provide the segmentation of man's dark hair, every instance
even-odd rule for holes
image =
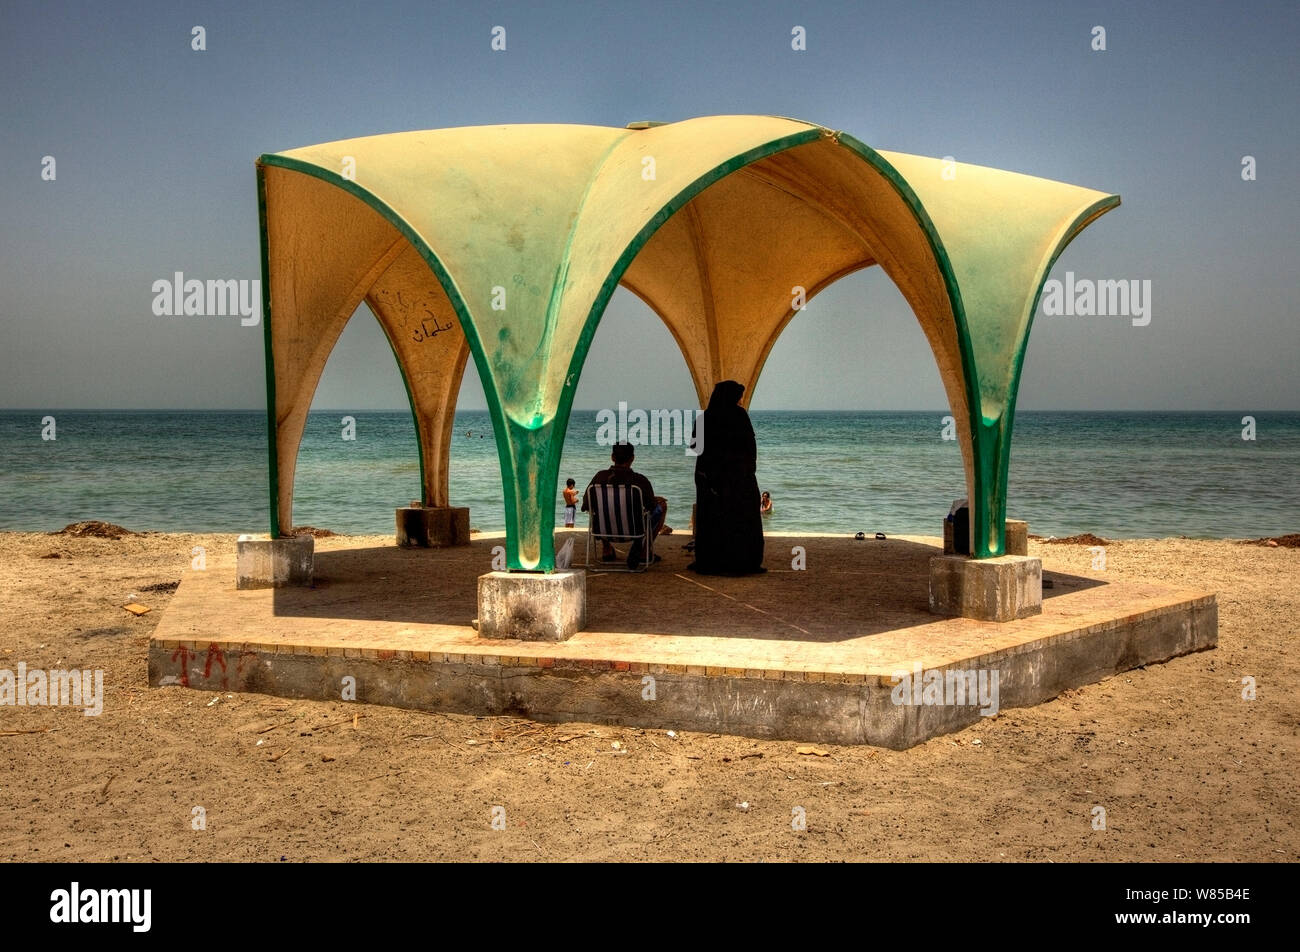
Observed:
[[[613,462],[620,465],[629,464],[634,460],[635,454],[633,445],[626,442],[614,443],[612,451],[612,458]]]
[[[568,478],[566,481],[566,486],[571,487],[576,486],[574,478]]]

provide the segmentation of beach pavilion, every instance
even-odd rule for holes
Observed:
[[[879,264],[909,302],[933,351],[960,442],[971,509],[971,557],[936,557],[930,573],[934,610],[1002,620],[1034,613],[1042,599],[1039,560],[1005,554],[1007,478],[1016,396],[1029,330],[1044,281],[1063,248],[1089,223],[1120,203],[1115,195],[1007,171],[873,149],[847,134],[795,119],[766,116],[711,116],[664,124],[643,121],[621,128],[580,125],[500,125],[417,131],[358,138],[265,155],[257,163],[261,226],[270,477],[270,537],[241,548],[240,579],[283,584],[310,558],[310,537],[290,538],[296,457],[314,392],[331,351],[361,300],[368,303],[391,343],[415,416],[421,471],[421,504],[397,515],[435,545],[467,541],[468,517],[448,496],[448,463],[455,405],[467,359],[474,359],[494,425],[505,501],[507,570],[480,588],[480,614],[495,619],[494,604],[519,604],[520,593],[559,607],[548,622],[558,638],[580,628],[585,595],[580,572],[555,572],[552,512],[563,440],[580,373],[603,312],[619,284],[636,293],[663,320],[679,346],[703,406],[716,381],[737,379],[751,398],[771,348],[804,301],[846,274]]]

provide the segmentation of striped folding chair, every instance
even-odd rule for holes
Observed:
[[[587,504],[589,519],[589,529],[587,539],[587,568],[611,571],[644,571],[653,560],[652,547],[653,543],[651,522],[639,486],[624,484],[592,484],[587,491]],[[642,545],[642,558],[639,565],[629,570],[622,560],[606,563],[599,561],[597,541],[631,544],[640,541]]]

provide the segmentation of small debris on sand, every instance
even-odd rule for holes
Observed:
[[[329,537],[337,535],[334,531],[327,529],[310,526],[301,526],[291,530],[290,535],[297,536],[306,535],[310,535],[317,538]]]
[[[824,748],[813,745],[801,745],[796,748],[797,755],[808,755],[822,757],[830,756],[830,752]]]
[[[1275,537],[1268,537],[1246,541],[1246,544],[1256,545],[1269,547],[1300,548],[1300,533],[1296,533]]]
[[[1061,538],[1052,538],[1041,540],[1046,544],[1067,544],[1092,545],[1106,545],[1110,544],[1108,540],[1091,533],[1080,534]]]
[[[84,521],[70,524],[62,529],[48,534],[55,535],[65,535],[77,537],[91,537],[117,540],[127,536],[137,535],[137,533],[118,525],[99,521]]]

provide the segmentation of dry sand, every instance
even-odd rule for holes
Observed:
[[[1293,649],[1300,617],[1300,551],[1225,541],[1145,540],[1108,543],[1107,573],[1217,591],[1220,614],[1219,648],[1123,674],[904,751],[824,746],[827,756],[799,755],[796,743],[576,724],[542,725],[516,719],[430,714],[367,706],[146,687],[146,647],[195,544],[212,554],[234,550],[234,535],[145,534],[113,539],[0,532],[0,668],[100,668],[105,674],[104,714],[93,718],[71,708],[0,708],[0,858],[12,860],[661,860],[1295,860],[1300,849],[1300,785],[1297,781],[1299,659]],[[1086,545],[1052,545],[1051,556],[1085,571],[1091,558]],[[806,809],[807,832],[791,831],[791,809]],[[1241,678],[1257,678],[1258,698],[1243,700]],[[505,806],[505,831],[491,829],[492,807]],[[1106,808],[1106,830],[1093,830],[1093,807]],[[191,829],[195,806],[206,810],[206,830]],[[153,611],[136,618],[121,606],[140,601]],[[391,545],[391,536],[354,540]]]

